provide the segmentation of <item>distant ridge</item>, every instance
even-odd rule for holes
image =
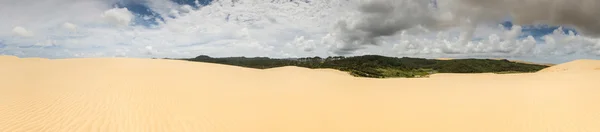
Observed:
[[[517,60],[510,60],[508,61],[514,62],[527,64],[542,65],[549,66],[553,66],[557,64],[545,63],[538,63],[525,61]],[[456,58],[436,58],[436,60],[454,60],[458,58]],[[507,59],[497,58],[491,58],[489,59],[496,60],[505,60]]]

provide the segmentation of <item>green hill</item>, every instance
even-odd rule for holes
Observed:
[[[197,57],[188,59],[178,59],[182,60],[223,64],[263,69],[286,66],[294,66],[310,68],[328,68],[346,71],[355,76],[362,77],[378,78],[401,77],[426,77],[435,73],[517,73],[536,72],[549,66],[542,65],[519,63],[506,60],[478,59],[466,59],[444,60],[413,58],[402,57],[402,58],[373,55],[358,56],[352,57],[344,57],[340,56],[323,58],[317,57],[281,59],[262,57],[255,57],[253,58],[239,57],[213,58],[205,55],[202,55]]]

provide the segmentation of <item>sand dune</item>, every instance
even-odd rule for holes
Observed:
[[[557,65],[544,69],[538,72],[548,72],[567,71],[585,71],[596,70],[596,71],[600,70],[600,61],[596,60],[578,60],[574,61]]]
[[[85,131],[136,132],[164,131],[169,132],[189,131],[196,132],[340,132],[552,132],[600,132],[600,87],[597,81],[600,76],[600,71],[595,70],[600,62],[591,60],[577,61],[549,68],[543,72],[524,74],[446,74],[429,78],[407,79],[381,79],[357,78],[333,70],[315,70],[293,67],[287,67],[263,70],[213,64],[166,60],[112,58],[96,59],[27,60],[11,57],[0,57],[0,131],[15,132],[31,131],[36,132],[44,131],[57,132],[68,131],[81,132]]]
[[[436,58],[436,60],[454,60],[456,58]]]

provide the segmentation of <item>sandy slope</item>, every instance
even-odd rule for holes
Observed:
[[[555,72],[543,72],[531,74],[511,74],[505,75],[483,74],[466,75],[448,74],[418,79],[377,79],[357,78],[335,71],[286,67],[267,70],[260,70],[221,65],[167,60],[133,59],[67,59],[63,60],[21,59],[10,57],[0,57],[0,131],[14,132],[31,131],[48,131],[55,132],[68,131],[81,132],[85,131],[136,132],[163,131],[170,132],[187,131],[200,132],[204,131],[217,132],[276,132],[285,131],[308,132],[513,132],[600,132],[600,87],[598,82],[600,71],[586,68],[592,65],[599,66],[597,61],[578,61]]]
[[[570,71],[583,71],[583,72],[592,70],[600,70],[600,61],[596,60],[575,60],[577,61],[568,62],[568,63],[556,65],[552,67],[541,70],[540,72],[551,72]]]

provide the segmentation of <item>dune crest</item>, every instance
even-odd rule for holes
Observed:
[[[456,58],[436,58],[436,60],[454,60]]]
[[[0,61],[8,60],[12,60],[19,59],[19,57],[14,56],[0,55]]]
[[[596,70],[600,70],[600,61],[598,60],[577,60],[569,62],[566,63],[553,66],[547,68],[540,71],[538,72],[551,72],[570,71],[581,71]]]
[[[44,61],[30,61],[8,57],[0,57],[0,103],[0,131],[12,132],[33,131],[45,131],[60,132],[64,131],[141,132],[153,131],[176,132],[338,132],[400,132],[541,132],[554,131],[569,132],[600,131],[600,100],[597,80],[600,76],[600,71],[589,70],[599,61],[578,61],[557,66],[569,68],[576,64],[582,72],[553,72],[509,75],[483,74],[464,74],[415,79],[378,79],[353,77],[328,70],[316,70],[294,67],[286,67],[262,70],[222,65],[172,60],[112,58],[76,59],[63,59]]]

